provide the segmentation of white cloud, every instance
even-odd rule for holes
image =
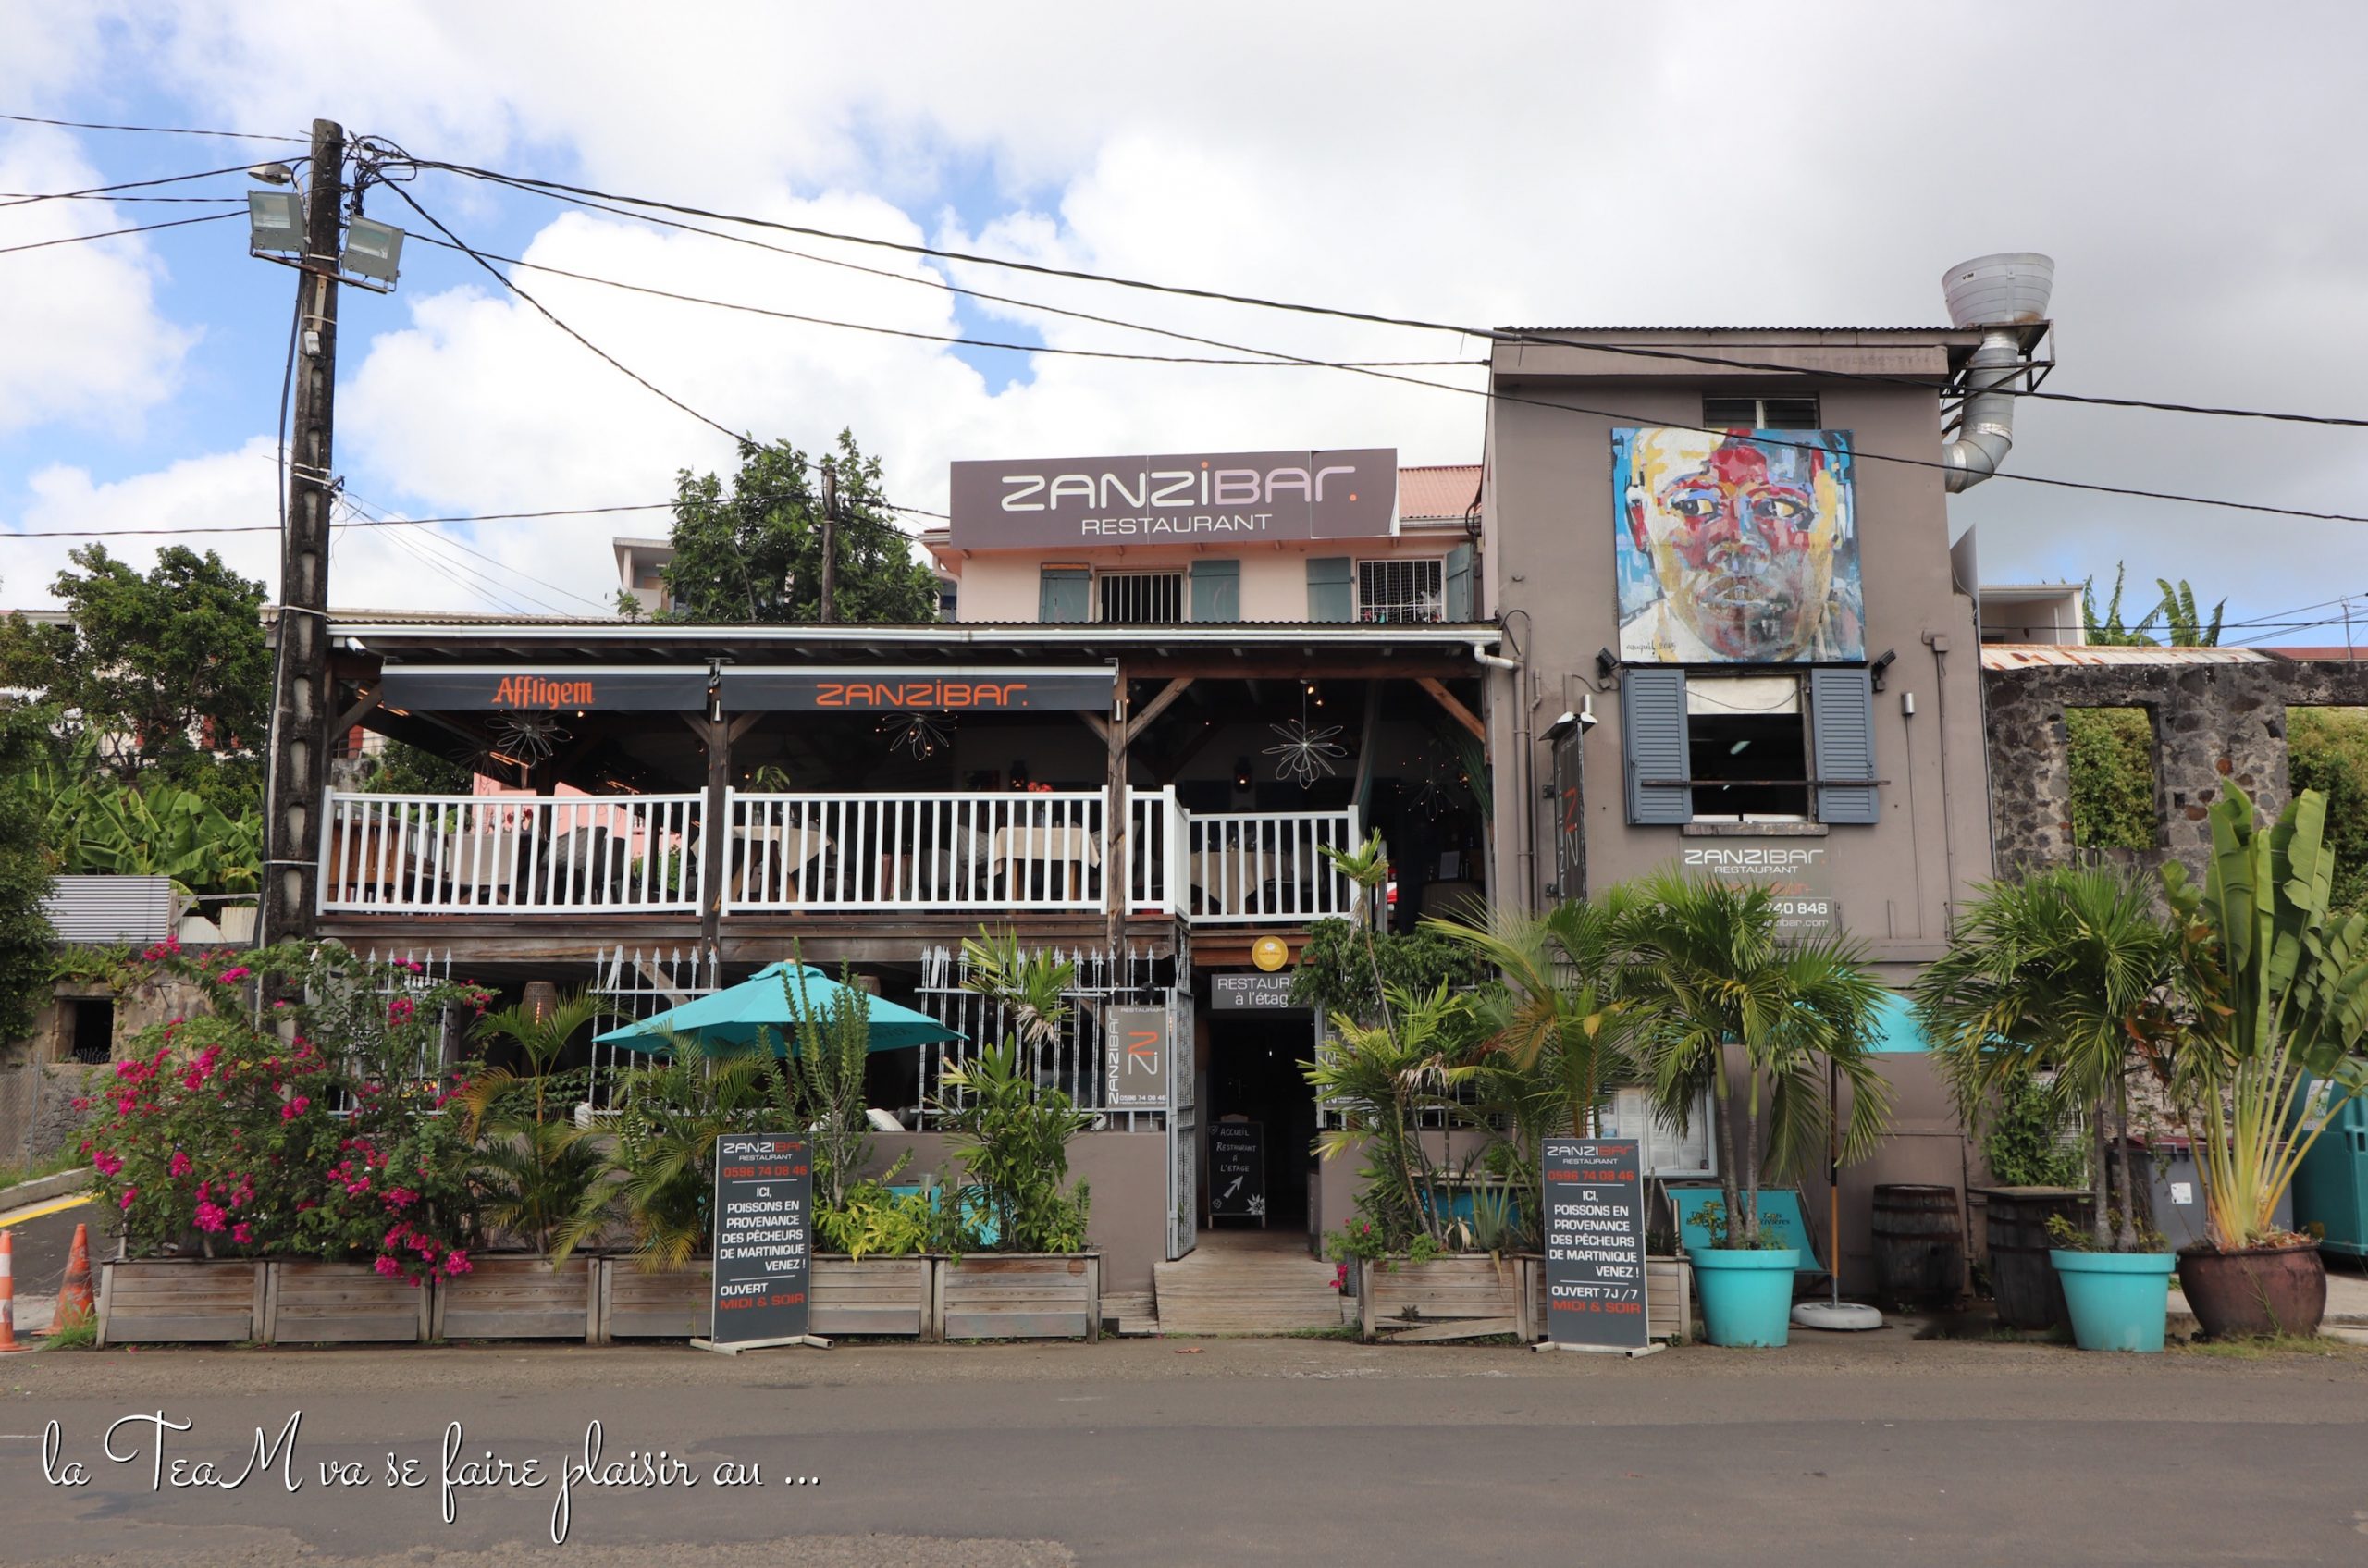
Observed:
[[[197,335],[163,318],[153,297],[161,268],[140,236],[24,250],[0,259],[7,268],[0,302],[0,433],[52,423],[104,427],[116,434],[132,434],[142,413],[174,395],[180,363]],[[0,127],[0,191],[43,192],[81,190],[105,183],[64,132],[41,128]],[[115,230],[160,218],[126,216],[134,211],[188,216],[191,208],[133,208],[104,201],[24,202],[0,208],[0,246],[17,246]]]
[[[162,546],[174,545],[217,553],[229,567],[273,588],[278,574],[277,532],[156,536],[135,529],[240,527],[276,522],[277,473],[271,438],[260,436],[240,449],[179,462],[164,469],[113,482],[95,481],[87,470],[54,464],[32,474],[27,483],[30,499],[17,515],[22,532],[99,530],[108,537],[101,540],[80,537],[10,538],[0,535],[0,602],[18,609],[50,604],[49,587],[59,571],[68,569],[70,549],[103,542],[109,554],[146,572]]]
[[[2059,257],[2060,389],[2357,413],[2350,344],[2368,324],[2368,290],[2351,262],[2368,241],[2368,198],[2324,162],[2349,136],[2364,19],[2350,6],[2300,7],[2281,27],[2231,30],[2213,8],[2159,6],[2143,31],[2114,10],[2002,3],[1980,33],[1913,6],[1508,7],[1442,23],[1435,7],[1027,6],[658,12],[637,3],[485,6],[401,0],[347,19],[297,4],[193,0],[170,12],[124,7],[109,58],[204,114],[265,130],[300,130],[324,109],[420,153],[882,236],[940,241],[1076,267],[1462,322],[1904,324],[1938,320],[1941,267],[1982,250],[2037,247]],[[724,425],[816,447],[845,425],[882,456],[898,499],[937,505],[951,457],[1229,444],[1395,443],[1414,462],[1475,457],[1483,426],[1478,400],[1333,373],[996,358],[986,376],[937,347],[717,313],[524,272],[520,281],[618,359]],[[414,246],[394,301],[348,300],[339,457],[356,492],[428,512],[658,500],[679,466],[724,466],[729,443],[624,378],[449,255]],[[2286,524],[1995,482],[1955,503],[1998,578],[2108,573],[2116,555],[2261,611],[2368,586],[2362,525]],[[2343,509],[2368,486],[2368,445],[2356,434],[2040,405],[2026,406],[2015,471]],[[529,258],[651,286],[940,333],[958,319],[943,293],[536,204],[434,173],[411,189],[465,235],[506,213],[539,218]],[[1457,339],[1261,312],[969,265],[944,275],[993,291],[1310,355],[1400,359],[1472,352]],[[609,535],[663,525],[645,515],[483,527],[470,540],[535,579],[606,601]],[[170,328],[44,309],[41,333],[56,361],[102,360],[125,389],[154,380]],[[349,534],[339,547],[340,599],[472,603],[419,562]],[[967,319],[1026,324],[1056,346],[1207,352],[1020,308],[972,306]],[[45,14],[22,21],[71,80],[97,45]],[[0,419],[28,377],[0,355]],[[909,257],[848,251],[864,264],[917,274]]]

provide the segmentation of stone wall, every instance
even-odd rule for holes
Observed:
[[[2293,706],[2368,706],[2368,661],[2292,661],[2263,656],[2241,661],[2197,661],[2184,650],[2164,649],[2160,659],[2146,659],[2142,650],[2116,650],[2110,663],[1985,664],[1983,680],[1994,856],[1999,872],[2070,864],[2087,856],[2122,859],[2149,871],[2176,858],[2200,877],[2209,845],[2208,809],[2230,782],[2242,786],[2265,814],[2282,810],[2289,797],[2286,712]],[[2074,851],[2065,710],[2090,708],[2142,708],[2152,719],[2159,821],[2156,846],[2150,851]]]

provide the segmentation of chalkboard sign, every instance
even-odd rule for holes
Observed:
[[[1252,1217],[1265,1225],[1267,1215],[1263,1126],[1255,1122],[1220,1120],[1211,1128],[1210,1217]]]
[[[1552,1343],[1634,1351],[1649,1346],[1646,1282],[1646,1266],[1640,1143],[1635,1141],[1548,1138],[1543,1142],[1544,1230],[1548,1337]]]
[[[811,1177],[809,1141],[802,1136],[727,1134],[717,1138],[713,1297],[711,1342],[718,1347],[799,1340],[808,1334],[809,1315]]]

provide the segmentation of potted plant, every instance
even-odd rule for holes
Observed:
[[[1007,933],[965,940],[970,987],[996,999],[1014,1033],[942,1073],[937,1103],[965,1179],[948,1191],[939,1211],[955,1256],[943,1272],[943,1329],[949,1338],[1098,1337],[1100,1323],[1099,1256],[1089,1248],[1090,1190],[1082,1180],[1067,1190],[1067,1143],[1092,1123],[1065,1093],[1039,1085],[1027,1061],[1039,1045],[1060,1037],[1076,968],[1041,952],[1021,956],[1016,937]]]
[[[2212,852],[2201,887],[2176,862],[2164,869],[2166,894],[2177,923],[2177,976],[2189,1026],[2165,1080],[2196,1157],[2206,1209],[2207,1237],[2178,1256],[2182,1290],[2202,1328],[2212,1336],[2315,1333],[2325,1304],[2325,1269],[2313,1241],[2279,1226],[2276,1215],[2302,1158],[2343,1105],[2368,1088],[2368,1066],[2357,1053],[2368,1032],[2368,913],[2329,910],[2336,851],[2325,839],[2326,799],[2304,790],[2266,831],[2256,825],[2251,799],[2233,784],[2211,809]]]
[[[1967,1121],[1995,1094],[2018,1090],[2036,1070],[2054,1074],[2046,1092],[2062,1112],[2078,1115],[2090,1130],[2095,1183],[2087,1229],[2050,1220],[2051,1262],[2061,1283],[2077,1343],[2089,1350],[2160,1351],[2166,1322],[2168,1278],[2176,1260],[2141,1218],[2129,1154],[2131,1080],[2170,1060],[2181,1032],[2169,998],[2176,943],[2143,883],[2123,870],[2081,868],[2051,870],[1983,887],[1944,957],[1929,968],[1917,987],[1918,1015]]]
[[[1717,1346],[1781,1346],[1787,1342],[1792,1290],[1800,1253],[1762,1235],[1758,1198],[1761,1170],[1794,1171],[1829,1150],[1828,1064],[1851,1089],[1848,1120],[1831,1142],[1837,1162],[1854,1161],[1870,1153],[1888,1118],[1889,1091],[1871,1062],[1881,990],[1863,969],[1856,947],[1840,934],[1799,940],[1779,938],[1775,895],[1765,886],[1741,886],[1666,873],[1647,880],[1615,930],[1616,954],[1659,1115],[1683,1130],[1706,1090],[1711,1098],[1720,1155],[1721,1220],[1711,1247],[1692,1256],[1707,1338]]]

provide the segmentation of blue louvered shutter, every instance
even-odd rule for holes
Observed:
[[[1349,622],[1354,619],[1353,559],[1347,557],[1328,558],[1309,558],[1307,564],[1309,622]]]
[[[1195,560],[1190,566],[1190,619],[1195,623],[1237,622],[1240,620],[1240,562],[1237,560]]]
[[[1475,619],[1474,583],[1474,549],[1469,543],[1456,547],[1448,553],[1444,564],[1444,621],[1453,623],[1465,623]]]
[[[1042,567],[1040,573],[1040,622],[1046,623],[1086,623],[1091,619],[1091,571],[1080,568]]]
[[[1876,779],[1870,673],[1865,668],[1815,668],[1809,673],[1812,769],[1817,780],[1816,817],[1824,823],[1873,824],[1880,819],[1879,791],[1871,782],[1857,786],[1827,782]]]
[[[1685,779],[1688,769],[1688,730],[1684,671],[1666,668],[1632,668],[1622,672],[1621,707],[1628,821],[1641,825],[1683,824],[1692,820],[1691,788],[1646,782]]]

